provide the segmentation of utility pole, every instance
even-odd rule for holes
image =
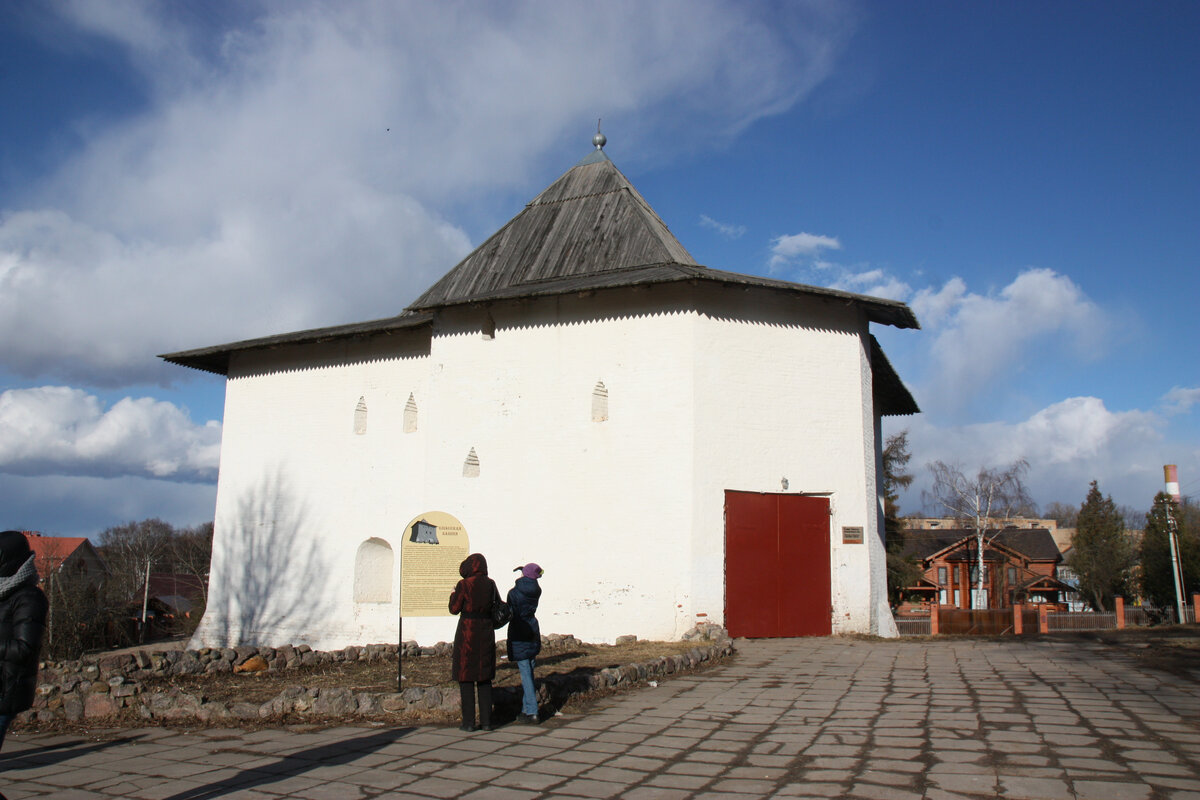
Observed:
[[[1177,533],[1177,525],[1175,517],[1175,509],[1181,504],[1181,498],[1176,465],[1164,465],[1164,477],[1166,488],[1166,492],[1172,500],[1166,511],[1168,530],[1168,536],[1176,600],[1177,616],[1177,623],[1182,624],[1186,621],[1183,598],[1183,580]]]
[[[145,642],[146,625],[148,613],[148,593],[151,564],[151,560],[147,558],[146,565],[143,604],[141,619],[141,628],[139,638],[139,642]]]

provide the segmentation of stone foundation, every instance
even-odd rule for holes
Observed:
[[[264,704],[207,702],[202,696],[162,685],[172,676],[215,674],[256,670],[287,671],[301,667],[361,661],[396,661],[398,645],[376,644],[325,652],[315,651],[305,645],[270,648],[245,647],[166,651],[145,650],[132,653],[91,656],[77,661],[43,662],[33,708],[17,716],[18,723],[93,720],[132,715],[148,720],[198,721],[267,719],[289,715],[371,717],[415,711],[458,713],[458,692],[436,687],[415,687],[392,693],[353,692],[346,688],[308,688],[292,685]],[[604,669],[585,675],[548,675],[538,679],[539,703],[560,706],[569,698],[602,689],[643,683],[659,677],[690,671],[703,663],[718,660],[733,653],[732,642],[723,629],[711,624],[692,630],[686,637],[697,645],[685,653],[661,657],[651,662]],[[403,643],[404,659],[448,655],[452,645],[445,643],[422,647],[413,642]],[[520,710],[520,686],[494,688],[494,706],[499,710]],[[583,644],[572,636],[552,635],[543,638],[544,649],[550,651]]]

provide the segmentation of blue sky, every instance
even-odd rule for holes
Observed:
[[[970,468],[1028,458],[1030,489],[1039,503],[1080,503],[1092,478],[1119,503],[1145,509],[1162,483],[1162,464],[1177,463],[1185,493],[1200,490],[1200,371],[1197,356],[1200,235],[1200,5],[1193,3],[721,2],[583,3],[80,3],[6,3],[0,19],[0,251],[0,524],[58,534],[96,535],[106,527],[152,516],[188,526],[212,517],[223,400],[221,379],[159,362],[157,353],[393,315],[588,151],[598,116],[610,141],[606,150],[701,264],[904,300],[922,320],[922,331],[875,331],[925,413],[888,421],[886,432],[909,430],[918,482],[901,507],[916,512],[928,460],[957,461]]]

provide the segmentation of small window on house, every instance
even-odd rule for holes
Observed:
[[[354,433],[357,435],[362,435],[366,433],[367,419],[367,407],[365,403],[365,397],[360,396],[354,412]]]
[[[480,462],[474,447],[472,447],[469,452],[464,462],[463,469],[463,477],[467,477],[472,478],[479,477],[480,473]]]
[[[939,603],[943,605],[947,604],[947,589],[943,588],[939,590]]]
[[[355,602],[368,603],[391,603],[392,579],[394,556],[391,546],[383,539],[372,538],[365,541],[359,546],[356,556],[353,589]]]
[[[602,422],[607,421],[609,413],[608,395],[608,391],[603,381],[598,381],[593,389],[592,396],[592,422]]]
[[[942,586],[946,585],[948,576],[947,573],[947,567],[941,565],[938,569],[938,584]]]
[[[417,406],[413,395],[411,392],[405,406],[403,414],[403,429],[406,434],[417,431]]]
[[[1017,580],[1017,571],[1015,567],[1009,566],[1007,570],[1007,579],[1010,585],[1015,585]]]

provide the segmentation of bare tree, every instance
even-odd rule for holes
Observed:
[[[1045,508],[1044,515],[1045,518],[1055,520],[1060,528],[1075,528],[1079,515],[1079,507],[1076,505],[1055,501]]]
[[[931,489],[923,492],[923,501],[956,519],[962,526],[974,530],[976,542],[976,598],[971,599],[974,608],[984,588],[984,549],[1008,524],[1013,518],[1032,510],[1033,504],[1025,488],[1023,480],[1029,465],[1023,458],[1004,468],[981,468],[975,476],[968,475],[960,465],[936,461],[927,465],[933,478]]]
[[[142,605],[141,622],[141,636],[145,635],[146,609],[149,575],[154,566],[170,558],[174,528],[168,523],[158,518],[154,518],[106,529],[101,533],[99,550],[109,569],[109,596],[120,606],[138,602]]]
[[[202,602],[206,607],[208,598],[208,581],[211,563],[214,522],[208,522],[195,527],[177,530],[172,543],[174,558],[174,571],[195,577],[202,591]]]

